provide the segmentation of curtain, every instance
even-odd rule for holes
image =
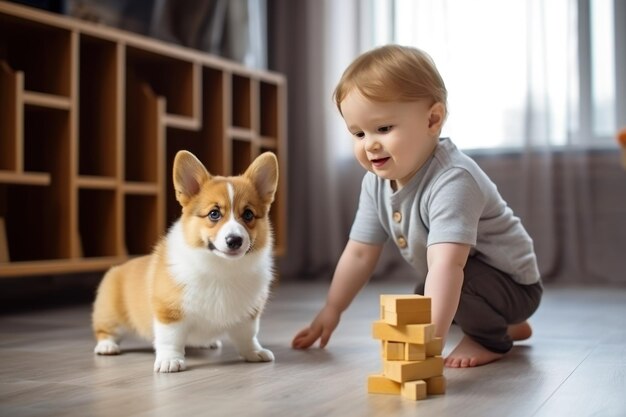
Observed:
[[[340,2],[276,0],[269,2],[268,22],[270,43],[270,67],[286,74],[288,81],[289,194],[288,211],[288,256],[281,260],[280,271],[283,278],[308,278],[329,274],[347,240],[347,228],[350,221],[350,202],[358,198],[357,190],[348,183],[350,161],[341,164],[336,157],[337,149],[343,147],[340,120],[333,110],[331,98],[333,84],[341,74],[341,67],[348,64],[351,58],[358,53],[359,47],[356,35],[357,13],[357,0],[345,0]]]
[[[541,271],[546,281],[598,283],[626,283],[621,249],[626,242],[626,181],[618,165],[613,138],[605,132],[615,132],[615,69],[608,58],[599,66],[596,58],[612,50],[613,24],[608,12],[613,5],[607,1],[556,0],[548,2],[537,0],[513,0],[509,1],[479,0],[470,3],[459,0],[398,0],[394,3],[396,20],[394,41],[411,44],[432,51],[435,61],[441,65],[443,80],[450,80],[451,115],[444,132],[466,148],[483,148],[482,152],[468,151],[491,176],[533,237]]]
[[[410,43],[432,54],[453,96],[467,90],[466,84],[477,84],[477,92],[457,100],[451,110],[446,132],[470,154],[495,182],[503,196],[523,222],[534,241],[542,274],[546,282],[626,284],[626,172],[620,167],[618,149],[605,139],[598,148],[593,131],[579,128],[593,108],[581,98],[579,64],[586,43],[579,39],[579,13],[590,13],[579,9],[579,1],[563,0],[549,2],[522,0],[499,5],[505,16],[513,16],[516,21],[498,21],[503,17],[491,8],[484,21],[468,19],[476,27],[487,27],[480,42],[468,49],[460,38],[471,34],[465,30],[454,30],[452,21],[468,16],[460,7],[479,8],[486,2],[406,0],[420,11],[407,19],[411,39],[398,40],[399,27],[386,25],[384,17],[398,13],[402,0],[341,1],[269,0],[269,35],[270,67],[287,74],[289,82],[289,255],[279,263],[283,278],[330,278],[347,238],[356,207],[363,171],[351,155],[349,136],[330,98],[343,69],[362,51],[386,42]],[[374,279],[400,275],[411,281],[411,270],[391,245],[387,245]],[[498,62],[513,57],[518,80],[503,77],[498,71],[510,71],[509,62]],[[487,106],[477,106],[477,94],[492,94]],[[479,81],[468,76],[471,65],[485,73]],[[483,110],[473,121],[466,115],[473,106]],[[479,57],[479,50],[491,52],[491,62]]]
[[[289,200],[288,205],[288,255],[279,261],[280,279],[330,279],[337,261],[346,243],[357,206],[363,170],[352,155],[352,142],[344,123],[332,101],[332,92],[343,71],[356,56],[373,45],[363,35],[370,30],[362,26],[362,18],[369,13],[361,0],[334,0],[270,0],[268,4],[269,52],[270,68],[286,74],[288,81]],[[399,257],[395,248],[387,245],[375,273],[375,279],[398,275],[411,276],[410,267]]]

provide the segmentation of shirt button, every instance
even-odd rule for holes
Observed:
[[[407,244],[407,242],[405,238],[401,236],[402,237],[398,237],[396,241],[398,246],[403,249],[404,248],[406,248]]]
[[[393,214],[393,219],[396,223],[400,223],[402,219],[402,216],[401,212],[397,211],[396,210]]]

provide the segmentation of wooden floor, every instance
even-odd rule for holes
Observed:
[[[503,360],[480,368],[461,370],[447,369],[448,389],[447,394],[415,402],[396,396],[366,394],[365,382],[368,374],[380,371],[379,344],[370,337],[370,323],[378,316],[378,294],[409,292],[413,283],[382,283],[372,282],[358,297],[345,316],[326,350],[293,351],[289,347],[292,336],[310,320],[323,301],[328,284],[281,284],[276,290],[263,318],[260,340],[276,354],[276,363],[250,364],[241,362],[228,342],[218,351],[188,349],[188,371],[176,374],[156,374],[152,372],[153,354],[149,343],[136,339],[123,342],[124,354],[114,357],[97,357],[92,352],[94,344],[90,331],[90,305],[0,315],[0,416],[180,416],[195,415],[218,416],[455,416],[626,416],[626,288],[547,288],[543,304],[532,320],[536,334],[528,341],[519,345]],[[444,354],[461,335],[455,328]]]

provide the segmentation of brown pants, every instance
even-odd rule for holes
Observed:
[[[464,280],[458,308],[453,321],[460,326],[464,333],[483,346],[491,351],[499,353],[507,353],[512,347],[513,343],[507,332],[508,325],[520,323],[526,320],[535,312],[539,305],[543,291],[541,282],[530,285],[522,285],[517,283],[507,274],[484,263],[473,257],[469,257],[464,270]],[[424,284],[420,284],[415,288],[415,293],[424,295]]]

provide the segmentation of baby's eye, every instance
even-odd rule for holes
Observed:
[[[352,134],[354,135],[354,136],[360,139],[364,137],[365,136],[364,132],[356,132]]]
[[[378,128],[378,132],[383,133],[387,133],[391,131],[393,127],[391,126],[383,126]]]

